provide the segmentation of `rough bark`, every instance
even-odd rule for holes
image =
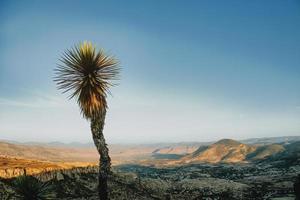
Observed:
[[[95,145],[98,151],[100,156],[99,167],[99,183],[98,188],[99,196],[100,200],[109,200],[108,181],[109,176],[111,173],[111,160],[109,156],[109,152],[103,133],[103,129],[105,120],[105,116],[106,112],[104,110],[101,115],[91,119],[91,129]]]

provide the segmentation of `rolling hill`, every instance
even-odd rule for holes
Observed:
[[[290,154],[298,156],[298,154],[294,152],[300,152],[298,145],[299,142],[292,143],[287,145],[278,144],[258,145],[243,144],[243,143],[234,140],[228,139],[224,139],[208,146],[203,146],[199,147],[196,151],[180,158],[176,163],[203,163],[207,162],[208,163],[239,163],[257,161],[266,159],[271,157],[275,158],[279,156],[284,157],[286,154],[288,158]]]
[[[0,142],[0,156],[5,156],[26,159],[31,159],[44,161],[59,162],[80,162],[78,161],[85,162],[97,162],[97,151],[93,148],[74,148],[58,147],[54,147],[38,145],[11,144],[6,142]]]
[[[233,163],[238,162],[243,162],[248,154],[253,152],[257,149],[256,148],[255,146],[246,145],[234,140],[228,139],[224,139],[206,147],[201,147],[193,153],[181,158],[180,162],[185,163],[206,162],[212,163],[225,162],[229,162]]]

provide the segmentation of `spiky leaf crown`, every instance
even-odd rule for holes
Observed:
[[[72,48],[64,52],[60,60],[61,62],[55,70],[56,76],[54,80],[57,84],[59,89],[63,90],[63,93],[71,91],[70,98],[77,97],[77,101],[84,117],[90,119],[96,117],[104,111],[107,107],[106,97],[110,87],[116,84],[113,83],[118,79],[120,67],[119,69],[118,61],[113,57],[105,54],[103,50],[96,51],[96,47],[90,42],[85,42],[79,44]]]

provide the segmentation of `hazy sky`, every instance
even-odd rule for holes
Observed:
[[[81,41],[88,40],[105,49],[121,61],[122,71],[120,85],[112,89],[113,96],[108,98],[109,108],[104,134],[110,143],[147,142],[208,141],[223,138],[240,139],[254,137],[300,135],[300,2],[296,0],[213,1],[162,1],[158,0],[140,1],[75,1],[71,0],[27,1],[7,1],[0,1],[0,139],[9,139],[23,141],[60,141],[64,142],[79,141],[84,142],[91,141],[89,122],[83,119],[74,100],[68,101],[67,96],[60,93],[52,80],[54,69],[62,52]]]

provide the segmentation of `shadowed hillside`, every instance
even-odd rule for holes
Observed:
[[[277,154],[284,151],[285,150],[284,146],[277,144],[272,144],[270,145],[263,146],[257,147],[257,148],[254,152],[247,155],[247,160],[260,160],[269,157],[269,156]]]

